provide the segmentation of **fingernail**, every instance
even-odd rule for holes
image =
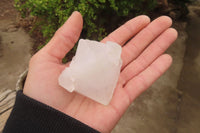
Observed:
[[[71,16],[77,12],[78,11],[73,11],[71,15]]]
[[[67,20],[71,18],[75,13],[77,11],[72,12],[72,13],[68,18]]]

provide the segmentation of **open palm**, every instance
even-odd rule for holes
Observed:
[[[63,88],[58,85],[58,77],[68,64],[62,64],[62,59],[66,54],[74,45],[77,41],[81,32],[83,23],[82,17],[79,12],[74,12],[64,25],[57,31],[52,39],[46,46],[33,56],[30,62],[29,70],[24,89],[24,93],[29,96],[58,110],[80,121],[101,132],[110,132],[114,127],[133,100],[145,90],[158,78],[166,71],[171,64],[172,60],[170,56],[162,53],[174,42],[177,37],[177,31],[169,27],[173,24],[170,18],[164,16],[157,19],[150,23],[150,19],[146,16],[139,16],[129,21],[116,30],[107,37],[102,40],[102,42],[111,41],[115,42],[123,46],[121,55],[123,63],[118,83],[111,101],[109,105],[105,106],[95,102],[75,92],[71,93],[68,92]]]

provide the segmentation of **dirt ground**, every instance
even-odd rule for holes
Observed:
[[[18,15],[14,7],[13,6],[13,0],[0,0],[0,53],[0,104],[0,133],[8,116],[11,110],[10,107],[12,106],[14,102],[15,96],[12,90],[15,90],[17,81],[21,73],[26,70],[28,66],[28,62],[31,56],[30,52],[32,45],[32,40],[28,34],[21,28],[17,26],[17,23]],[[8,96],[10,97],[4,98],[5,94],[13,94]]]
[[[25,31],[21,28],[17,26],[16,21],[18,15],[13,7],[13,1],[11,0],[1,0],[0,3],[0,8],[1,6],[0,13],[0,71],[0,91],[4,91],[6,89],[15,89],[15,85],[18,77],[27,67],[27,64],[30,57],[30,50],[32,45],[32,41],[28,34],[24,32]]]
[[[200,6],[190,6],[189,9],[190,9],[189,20],[188,25],[186,30],[188,34],[188,38],[186,42],[187,45],[184,59],[184,63],[178,84],[178,90],[179,90],[184,93],[183,94],[179,96],[180,100],[179,103],[178,108],[180,112],[178,115],[177,126],[177,133],[196,133],[200,131]]]
[[[174,27],[179,31],[179,36],[177,40],[170,48],[167,52],[173,56],[173,64],[171,68],[143,94],[139,98],[135,100],[112,132],[113,133],[186,133],[196,133],[200,131],[200,88],[200,47],[200,7],[195,4],[195,6],[189,6],[190,12],[188,22],[175,22]],[[15,88],[19,76],[28,66],[28,62],[31,56],[31,49],[33,42],[28,33],[25,32],[22,28],[17,25],[18,16],[19,16],[13,6],[13,0],[0,0],[0,73],[0,95],[3,91],[6,94],[12,94],[8,100],[10,102],[9,107],[13,106],[15,93],[12,93]],[[1,111],[7,104],[0,102],[0,133],[11,110],[10,108],[2,113]],[[2,100],[1,94],[0,96],[0,101]]]

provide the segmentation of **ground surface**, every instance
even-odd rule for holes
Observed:
[[[18,16],[16,11],[14,7],[13,6],[13,0],[0,0],[0,53],[0,104],[0,133],[8,116],[11,110],[10,108],[13,105],[15,97],[15,91],[16,83],[20,74],[27,68],[28,61],[31,56],[30,54],[31,46],[32,44],[31,39],[27,33],[21,28],[17,26],[16,21]],[[4,97],[7,96],[9,97]]]
[[[179,38],[167,52],[173,56],[174,62],[172,66],[167,73],[166,73],[130,106],[126,113],[113,131],[112,133],[186,133],[196,133],[200,131],[200,88],[200,38],[200,10],[198,6],[190,6],[190,11],[188,23],[182,22],[177,22],[173,25],[179,32]],[[3,128],[5,122],[10,112],[14,102],[15,94],[15,86],[20,74],[27,68],[28,61],[30,57],[30,50],[32,45],[31,40],[28,34],[24,32],[24,30],[16,25],[17,19],[17,13],[13,6],[13,0],[0,0],[0,71],[0,125],[0,133]]]
[[[184,60],[184,64],[178,84],[178,88],[176,88],[184,93],[178,97],[180,98],[180,99],[178,107],[180,112],[177,117],[178,118],[177,123],[177,133],[196,133],[200,131],[200,7],[194,6],[190,6],[189,22],[186,30],[188,34],[188,38],[186,42],[186,50]]]

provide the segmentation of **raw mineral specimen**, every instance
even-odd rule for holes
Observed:
[[[116,43],[112,42],[107,42],[106,44],[95,41],[87,40],[80,39],[76,53],[76,54],[72,60],[69,67],[66,67],[64,71],[61,74],[58,80],[60,85],[70,92],[76,91],[77,92],[98,102],[105,105],[108,105],[112,98],[114,90],[116,86],[120,72],[121,66],[122,66],[121,53],[122,49],[121,46]]]

